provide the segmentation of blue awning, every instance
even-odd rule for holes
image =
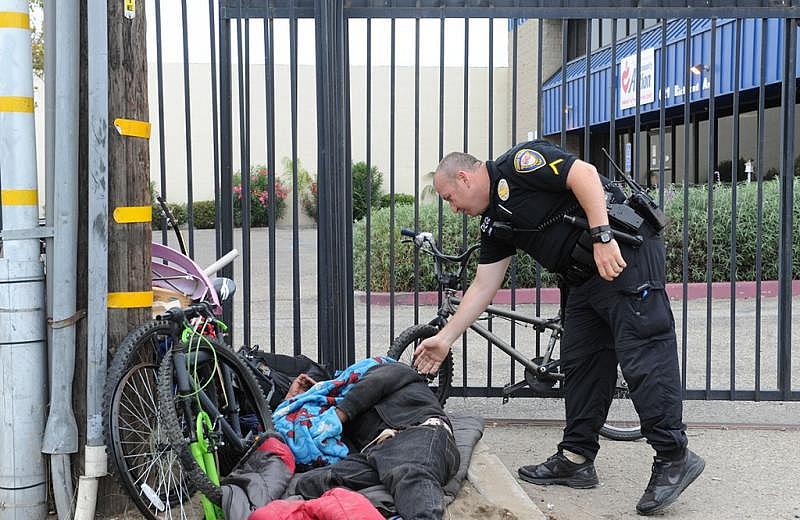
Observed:
[[[710,35],[711,21],[707,19],[691,20],[691,57],[689,63],[685,63],[686,19],[668,21],[666,35],[666,69],[664,85],[665,108],[684,104],[685,76],[686,69],[696,64],[710,66]],[[635,114],[635,107],[620,109],[620,61],[636,54],[636,41],[634,36],[617,42],[617,83],[615,101],[610,101],[611,49],[609,45],[590,54],[590,125],[609,122],[612,107],[618,120]],[[742,21],[739,91],[758,88],[760,79],[761,19],[747,19]],[[734,42],[736,24],[734,19],[718,19],[717,24],[717,42],[715,62],[715,96],[733,93]],[[586,56],[566,63],[566,97],[567,131],[585,127],[585,94]],[[542,85],[543,135],[551,135],[561,132],[562,103],[561,98],[561,69]],[[783,19],[768,19],[767,24],[767,55],[765,85],[780,82],[782,77],[782,52],[785,24]],[[661,29],[660,24],[641,33],[641,50],[654,49],[654,98],[652,102],[642,104],[640,110],[642,114],[660,109],[659,96],[660,89]],[[690,75],[689,95],[691,102],[708,99],[710,88],[708,71],[698,75]],[[800,77],[800,59],[796,76]]]

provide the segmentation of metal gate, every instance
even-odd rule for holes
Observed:
[[[619,2],[604,4],[559,1],[423,2],[210,0],[203,17],[181,5],[183,96],[164,90],[170,76],[162,56],[165,22],[160,1],[155,1],[159,145],[160,192],[175,190],[169,170],[183,170],[182,160],[169,167],[173,150],[185,148],[186,194],[190,247],[194,255],[212,255],[206,237],[218,256],[235,246],[242,250],[242,262],[224,274],[236,279],[241,291],[225,316],[235,329],[234,343],[259,343],[273,351],[310,355],[339,368],[365,355],[382,354],[404,327],[433,318],[437,302],[424,261],[399,242],[399,228],[429,225],[458,249],[479,238],[459,216],[456,224],[440,199],[430,196],[429,172],[448,151],[462,150],[487,160],[532,137],[552,139],[607,174],[614,172],[601,148],[668,207],[679,230],[668,243],[673,269],[673,298],[686,397],[696,399],[799,400],[800,361],[792,353],[798,333],[792,326],[800,265],[797,225],[800,208],[794,194],[798,144],[796,104],[798,7],[770,2]],[[494,396],[521,375],[475,336],[454,347],[460,368],[458,395]],[[538,315],[555,314],[542,269],[518,259],[512,266],[509,290],[500,295],[511,308]],[[213,183],[216,233],[203,235],[192,225],[199,215],[193,186]],[[540,338],[512,323],[490,323],[517,347],[538,356]],[[190,39],[207,34],[208,64],[200,66],[190,60]],[[317,209],[318,227],[306,229],[299,224],[305,208]],[[192,130],[210,107],[209,131],[193,139]],[[183,123],[169,116],[171,95],[183,102]],[[203,69],[203,81],[192,83],[192,67]],[[204,105],[192,100],[200,89]],[[257,217],[268,229],[251,226]],[[380,210],[380,188],[387,192]],[[383,172],[381,184],[372,169]]]

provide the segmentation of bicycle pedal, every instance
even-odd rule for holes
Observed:
[[[527,381],[523,380],[513,384],[509,383],[504,386],[502,390],[502,404],[506,404],[509,400],[518,391],[528,386]]]

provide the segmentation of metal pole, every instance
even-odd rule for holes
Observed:
[[[107,339],[108,249],[108,76],[108,25],[106,0],[89,0],[87,8],[88,100],[88,222],[92,223],[88,230],[87,355],[86,415],[87,427],[84,474],[80,477],[75,515],[77,519],[94,517],[97,495],[98,479],[107,473],[107,463],[103,425],[103,397],[106,375]],[[69,249],[69,242],[63,240],[65,249]],[[77,190],[70,190],[75,192],[77,207]],[[77,170],[74,184],[77,185]]]
[[[38,218],[38,193],[36,167],[32,63],[28,6],[26,0],[0,0],[0,54],[3,58],[3,79],[0,83],[0,179],[2,207],[2,257],[0,263],[0,392],[3,397],[0,403],[0,444],[3,454],[0,460],[0,519],[41,519],[47,515],[45,467],[41,452],[46,398],[45,315],[45,289],[43,267],[40,257]]]
[[[49,2],[44,5],[44,21],[45,41],[49,42],[45,55],[44,87],[45,99],[45,183],[46,201],[53,201],[55,189],[54,185],[55,173],[54,149],[55,139],[55,99],[57,43],[56,38],[56,3]],[[72,477],[71,458],[68,452],[50,455],[50,463],[53,493],[57,513],[60,519],[69,519],[72,514],[72,500],[74,491]],[[46,221],[50,227],[53,222],[54,204],[45,204]],[[47,295],[52,294],[53,276],[46,279]],[[48,304],[47,313],[52,317],[52,297],[45,298]],[[69,415],[73,413],[70,408]],[[49,261],[54,261],[50,256]],[[52,342],[52,337],[47,339]]]
[[[350,169],[346,161],[345,139],[346,131],[345,97],[344,54],[344,17],[342,0],[315,3],[317,54],[318,171],[321,172],[318,183],[319,193],[319,261],[318,265],[319,321],[319,359],[333,368],[343,368],[347,352],[354,344],[353,290],[351,273],[352,265],[352,239],[344,230],[352,225],[350,211],[342,211],[337,205],[352,199],[349,179]]]

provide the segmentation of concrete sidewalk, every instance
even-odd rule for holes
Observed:
[[[662,517],[680,519],[800,519],[800,402],[686,401],[684,419],[689,425],[690,447],[706,459],[706,471]],[[673,301],[680,339],[683,326],[688,330],[686,373],[689,388],[705,388],[709,370],[711,388],[729,388],[731,363],[735,363],[737,389],[754,388],[756,360],[761,365],[760,388],[777,388],[776,332],[777,298],[765,298],[762,306],[761,351],[755,350],[754,300],[739,300],[732,320],[730,301],[691,301],[687,306],[687,322],[683,323],[680,305]],[[638,518],[634,508],[649,479],[653,452],[645,442],[622,443],[603,440],[596,466],[602,484],[594,490],[574,490],[557,486],[540,487],[521,482],[522,488],[547,517],[557,520],[609,519]],[[562,430],[556,423],[508,425],[508,421],[564,421],[563,401],[556,399],[514,399],[503,407],[498,398],[451,398],[446,405],[449,412],[479,415],[488,419],[483,442],[490,453],[498,456],[513,479],[518,466],[541,462],[555,452]],[[294,324],[293,309],[298,303],[301,307],[302,350],[313,357],[316,353],[317,337],[316,230],[301,230],[299,244],[300,270],[299,295],[292,294],[291,230],[278,229],[276,332],[278,348],[290,354]],[[363,302],[355,302],[357,356],[365,356],[365,333],[370,330],[371,354],[384,354],[392,338],[415,320],[413,307],[366,307]],[[251,320],[252,343],[270,344],[266,230],[253,230],[253,258]],[[485,384],[490,374],[485,355],[470,355],[467,371],[469,385]],[[204,266],[213,260],[213,231],[202,230],[195,235],[198,261]],[[492,372],[495,387],[511,380],[506,358],[496,353]],[[791,366],[795,389],[800,378],[800,356],[794,355]],[[462,384],[461,348],[454,349],[456,360],[456,384]],[[236,330],[242,331],[241,297],[236,299]],[[485,345],[470,337],[471,353],[485,352]],[[705,336],[709,305],[713,307],[712,320],[713,335]],[[502,504],[508,495],[500,485],[499,496],[487,496],[491,501]],[[436,308],[420,308],[420,320],[434,315]],[[800,344],[800,327],[793,327],[792,345]],[[794,298],[793,315],[800,319],[800,298]],[[237,283],[241,285],[241,258],[235,264]],[[690,426],[727,423],[728,429]],[[736,338],[735,361],[731,353],[731,338]],[[507,334],[502,323],[495,324],[498,334]],[[543,308],[543,314],[555,314],[555,306]],[[531,339],[518,339],[526,349]],[[242,247],[238,235],[235,246]],[[739,324],[732,335],[732,325]],[[706,366],[710,354],[711,367]]]

